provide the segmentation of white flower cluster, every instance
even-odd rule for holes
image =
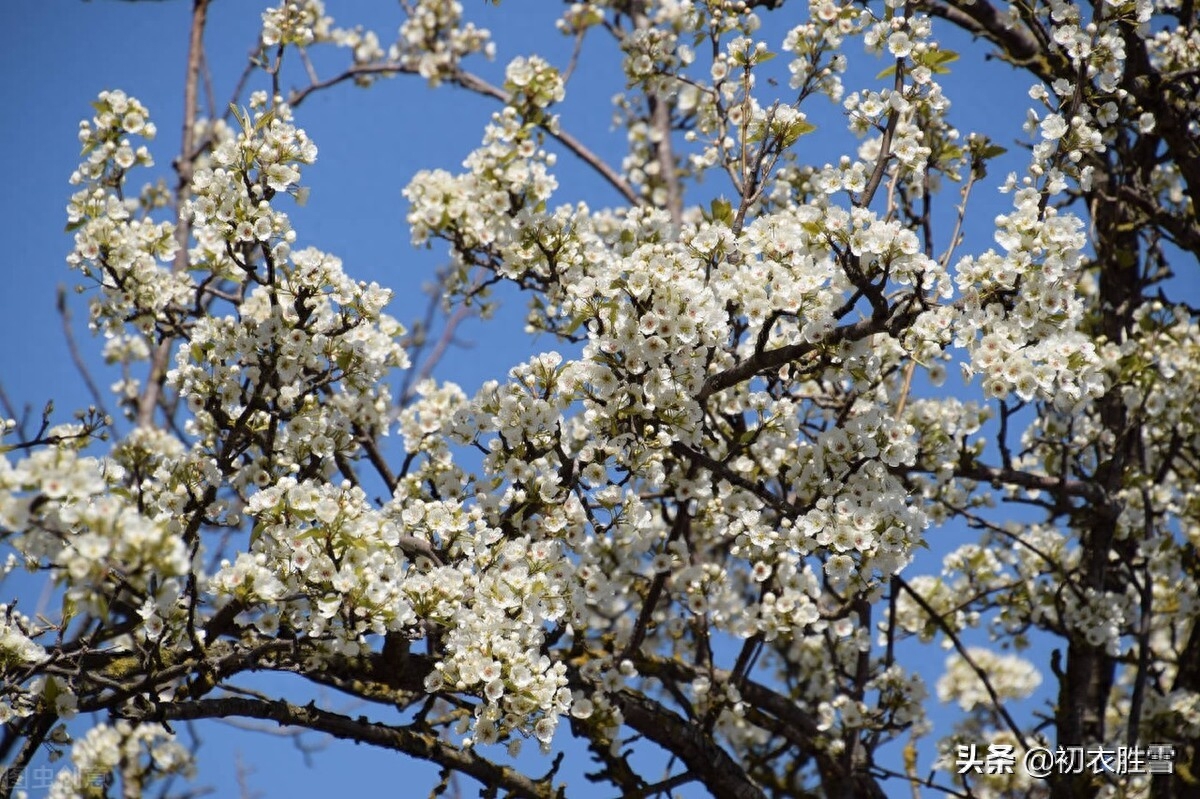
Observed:
[[[983,441],[976,436],[991,415],[990,409],[976,402],[963,402],[954,397],[935,400],[919,399],[909,404],[906,417],[916,430],[915,437],[921,444],[917,460],[940,484],[949,481],[962,456],[977,457],[983,452]],[[927,508],[936,523],[945,521],[945,507],[938,502]],[[950,497],[945,498],[956,507],[965,507],[966,497]],[[941,368],[940,364],[930,371],[931,380],[938,385],[936,370]],[[955,488],[951,483],[946,489],[954,492]]]
[[[300,166],[313,163],[318,151],[305,132],[293,126],[291,109],[282,102],[264,110],[265,96],[258,95],[254,103],[258,108],[252,117],[240,117],[241,130],[235,134],[219,136],[209,159],[195,170],[192,181],[193,194],[185,209],[190,216],[197,245],[189,254],[191,261],[221,276],[241,281],[249,258],[259,250],[269,247],[271,258],[278,261],[286,260],[295,237],[287,215],[271,207],[271,199],[279,192],[299,193]]]
[[[408,362],[385,288],[349,279],[337,257],[299,244],[279,195],[303,196],[300,179],[318,151],[281,98],[257,92],[235,123],[197,123],[199,148],[182,213],[190,233],[148,220],[163,196],[122,199],[127,171],[152,160],[131,138],[155,133],[144,106],[119,92],[104,92],[79,133],[85,149],[68,215],[77,237],[70,262],[102,287],[91,314],[108,335],[107,357],[128,363],[169,340],[175,365],[165,377],[164,408],[178,398],[178,428],[138,427],[99,460],[59,429],[20,462],[0,458],[0,525],[28,564],[51,569],[64,584],[65,614],[125,615],[130,631],[106,642],[116,652],[226,651],[285,637],[319,680],[327,663],[372,668],[402,640],[426,639],[424,688],[451,701],[467,745],[549,743],[564,714],[618,742],[626,691],[673,691],[735,748],[771,741],[741,693],[770,669],[788,701],[815,719],[823,755],[849,752],[863,736],[926,730],[924,682],[892,662],[891,646],[904,634],[954,647],[958,633],[976,626],[1019,643],[1029,626],[1051,628],[1115,657],[1131,646],[1142,595],[1118,579],[1102,590],[1060,590],[1084,565],[1075,525],[1118,434],[1095,410],[1102,401],[1142,436],[1138,474],[1116,475],[1102,489],[1127,566],[1146,569],[1157,618],[1148,635],[1169,679],[1198,600],[1178,540],[1200,541],[1192,482],[1173,459],[1196,424],[1200,336],[1193,309],[1152,303],[1132,314],[1129,334],[1108,340],[1093,333],[1097,301],[1083,222],[1057,201],[1083,189],[1122,135],[1151,136],[1166,126],[1119,89],[1128,32],[1147,19],[1147,2],[1104,5],[1090,24],[1062,0],[1037,6],[1054,56],[1078,73],[1030,92],[1043,108],[1027,117],[1032,154],[1025,176],[1008,180],[1013,209],[995,218],[997,250],[938,260],[924,201],[944,177],[978,179],[993,147],[973,135],[961,144],[936,77],[956,56],[934,42],[930,18],[891,0],[880,17],[863,5],[820,0],[782,42],[791,62],[771,79],[753,3],[664,0],[625,19],[608,4],[572,4],[561,26],[572,33],[603,23],[611,10],[630,91],[616,100],[630,147],[621,174],[604,173],[634,207],[612,210],[550,204],[558,188],[546,139],[560,136],[555,105],[564,99],[564,75],[540,56],[515,57],[504,70],[504,104],[459,172],[420,171],[406,189],[413,242],[450,244],[447,302],[480,302],[493,282],[507,280],[532,296],[527,322],[565,347],[533,356],[473,393],[425,379],[399,409],[386,384]],[[405,71],[477,88],[459,61],[492,46],[453,0],[414,0],[388,53],[372,31],[335,29],[320,0],[294,0],[264,12],[262,45],[281,48],[327,42],[353,49],[353,76]],[[0,720],[84,704],[70,679],[35,674],[48,659],[29,620],[0,606],[0,664],[8,674]],[[950,657],[936,693],[980,721],[993,704],[979,671],[1002,701],[1029,696],[1042,677],[1024,658],[975,648]],[[121,723],[95,728],[73,751],[77,771],[187,768],[162,728]],[[992,467],[986,404],[910,395],[915,365],[940,386],[955,346],[1001,414],[1003,469]],[[814,130],[801,101],[824,93],[846,112],[857,150],[821,166],[802,164],[796,143]],[[899,580],[930,525],[959,515],[989,532],[945,556],[943,574]],[[984,511],[1004,494],[1036,503],[1058,487],[1047,524],[992,524]],[[895,71],[846,94],[844,47],[857,36]],[[1191,691],[1147,699],[1147,718],[1196,729],[1200,703]],[[1156,36],[1149,57],[1163,69],[1195,70],[1192,32]],[[1144,171],[1164,206],[1187,214],[1190,202],[1178,167]],[[682,186],[707,172],[732,185],[735,199],[687,207]],[[206,572],[203,541],[219,530],[249,529],[249,542]],[[742,642],[757,674],[724,672],[713,642]],[[395,423],[405,457],[397,475],[378,447]],[[355,469],[369,461],[388,488],[379,500]],[[1036,408],[1036,418],[1008,440],[1016,403]],[[787,83],[795,94],[769,102],[756,82]],[[886,623],[860,609],[881,601],[896,590]]]
[[[664,485],[704,504],[716,500],[705,481],[664,475],[671,442],[703,442],[702,412],[696,400],[708,374],[735,363],[724,347],[739,323],[764,335],[744,337],[735,357],[748,358],[762,346],[818,345],[835,327],[833,313],[854,290],[834,260],[835,247],[873,276],[886,271],[900,284],[947,295],[951,286],[943,269],[922,253],[913,232],[866,211],[804,205],[757,217],[739,235],[718,219],[685,225],[674,240],[665,236],[670,222],[662,213],[632,212],[622,217],[592,213],[582,206],[542,212],[526,192],[514,215],[509,191],[494,204],[478,192],[496,178],[491,148],[467,160],[473,171],[460,177],[425,172],[408,189],[418,242],[436,232],[453,243],[461,263],[479,263],[478,250],[493,253],[495,269],[504,276],[546,288],[530,322],[553,330],[587,329],[587,341],[580,361],[540,358],[512,372],[509,385],[485,388],[470,406],[452,414],[470,419],[479,432],[495,431],[484,466],[512,486],[505,498],[554,500],[564,452],[573,455],[597,506],[614,515],[612,533],[644,515],[632,495],[608,483],[609,468],[645,474],[650,492]],[[748,614],[737,582],[713,563],[673,573],[671,591],[681,605],[745,636],[758,626],[771,636],[790,635],[814,621],[818,584],[802,557],[820,552],[825,576],[841,585],[853,578],[869,583],[902,569],[926,522],[888,469],[915,461],[914,427],[893,421],[866,404],[843,425],[830,427],[812,444],[798,443],[797,402],[760,400],[741,387],[721,396],[723,406],[757,408],[761,420],[747,456],[730,460],[730,472],[748,481],[783,478],[797,507],[814,506],[781,521],[761,511],[761,500],[732,493],[706,522],[733,543],[732,553],[745,559],[756,580],[772,579],[775,589]],[[596,547],[579,568],[589,606],[599,611],[633,588],[635,562],[613,563],[608,545]],[[843,347],[846,374],[865,383],[878,379],[882,365],[865,341]],[[666,533],[638,524],[619,540],[652,558]],[[939,352],[950,336],[937,313],[928,315],[929,329],[912,340],[921,351]],[[654,572],[687,557],[687,552],[660,553]],[[581,410],[577,426],[564,419],[574,406]],[[718,448],[706,454],[721,462],[727,455]],[[860,456],[867,465],[849,467]]]
[[[0,723],[7,724],[14,719],[30,715],[37,709],[40,703],[42,681],[38,680],[26,686],[20,685],[31,672],[31,668],[45,661],[48,657],[44,648],[33,639],[39,632],[28,617],[7,605],[0,605],[0,671],[5,677],[3,688],[0,688]]]
[[[920,597],[924,605],[916,601],[908,591],[899,594],[896,604],[895,618],[898,626],[906,631],[917,635],[923,643],[936,639],[946,628],[956,633],[968,626],[976,624],[978,620],[977,614],[969,614],[961,608],[961,593],[952,582],[930,575],[918,575],[909,579],[909,588]],[[925,610],[926,604],[936,615],[936,619]]]
[[[358,652],[364,635],[402,629],[416,621],[410,606],[402,597],[403,570],[398,548],[400,529],[368,503],[361,489],[287,478],[251,496],[245,512],[256,520],[255,540],[249,553],[241,553],[235,563],[224,562],[211,581],[211,590],[224,601],[233,598],[245,607],[266,606],[265,615],[256,622],[262,630],[277,630],[281,619],[291,628],[317,639],[333,634],[336,645]]]
[[[766,43],[751,38],[762,22],[746,3],[730,2],[711,3],[669,2],[655,4],[645,10],[645,21],[620,38],[624,72],[632,91],[615,96],[615,125],[626,128],[629,149],[621,168],[631,186],[658,208],[668,204],[668,186],[676,179],[698,177],[703,171],[719,163],[731,170],[736,162],[735,139],[748,132],[742,123],[755,100],[743,90],[743,80],[752,81],[749,70],[773,57]],[[669,165],[664,158],[667,152],[661,123],[650,124],[654,115],[668,106],[650,98],[672,97],[670,101],[687,120],[685,142],[700,142],[702,147]],[[713,59],[704,76],[687,74],[697,57],[693,45],[712,36]],[[811,129],[793,107],[784,112],[799,123],[780,127],[794,138]],[[736,34],[726,43],[720,42],[724,34]],[[758,129],[762,130],[768,112],[764,112]]]
[[[59,771],[46,794],[51,799],[86,799],[95,795],[102,783],[93,781],[106,780],[113,771],[119,769],[126,786],[148,787],[149,781],[173,775],[193,776],[195,769],[192,755],[184,745],[176,741],[174,735],[161,724],[133,724],[123,719],[112,724],[102,723],[92,728],[72,746],[70,756],[73,768]]]
[[[306,46],[317,42],[330,41],[333,20],[325,14],[325,7],[322,0],[286,0],[276,7],[270,7],[262,12],[262,27],[261,40],[264,46],[271,47],[290,45]]]
[[[543,59],[537,56],[523,57],[518,56],[506,67],[505,87],[510,93],[509,105],[517,110],[527,123],[542,124],[544,120],[553,130],[557,123],[547,119],[544,112],[553,103],[561,102],[565,96],[564,84],[557,70]]]
[[[303,48],[313,44],[328,43],[350,50],[354,65],[366,65],[382,61],[387,56],[377,34],[360,26],[349,29],[334,27],[333,18],[327,14],[323,0],[287,0],[278,6],[269,8],[262,13],[261,43],[266,48],[282,48],[291,45]],[[365,73],[355,77],[359,85],[370,85],[373,75]]]
[[[1118,656],[1122,651],[1122,635],[1127,632],[1133,619],[1137,617],[1138,599],[1136,588],[1131,588],[1123,592],[1099,591],[1090,587],[1080,596],[1074,594],[1063,602],[1057,614],[1058,621],[1083,636],[1090,645],[1102,649],[1110,656]]]
[[[453,237],[462,252],[481,246],[516,246],[528,235],[536,233],[521,215],[514,219],[510,213],[515,206],[537,208],[546,202],[557,187],[557,182],[548,170],[555,162],[555,157],[541,149],[531,125],[514,106],[506,106],[504,110],[495,114],[486,132],[483,146],[472,153],[464,164],[470,171],[456,177],[444,170],[420,171],[403,192],[411,204],[408,216],[414,244],[424,244],[431,236]],[[466,263],[459,263],[460,269],[448,289],[452,292],[469,286],[465,273]],[[539,72],[538,86],[548,81],[561,88],[556,75],[552,72]],[[507,266],[507,277],[517,277],[515,267]],[[535,92],[545,100],[551,97],[535,86]],[[530,65],[526,62],[517,72],[519,78]],[[525,94],[517,93],[517,100],[525,98]]]
[[[424,498],[403,491],[382,511],[409,535],[436,544],[451,560],[444,566],[418,556],[416,569],[409,567],[399,588],[408,608],[437,631],[445,652],[425,682],[428,689],[472,692],[485,700],[473,719],[473,740],[481,744],[501,740],[518,731],[548,743],[560,717],[571,704],[563,663],[549,660],[541,650],[547,626],[567,619],[573,605],[574,569],[559,539],[569,528],[580,529],[582,510],[575,502],[556,512],[548,509],[524,526],[530,533],[508,538],[486,518],[500,515],[500,506],[517,498],[479,495],[475,505]]]
[[[400,63],[407,69],[415,71],[434,85],[453,74],[464,57],[476,53],[482,53],[490,59],[494,54],[494,45],[490,40],[490,32],[462,19],[463,5],[457,0],[420,0],[408,6],[408,16],[400,27],[397,42],[388,51],[389,60]]]
[[[188,572],[191,557],[165,518],[148,518],[124,493],[111,490],[120,485],[125,471],[114,462],[79,456],[73,449],[61,446],[36,451],[14,465],[0,459],[0,528],[16,532],[15,544],[30,562],[48,563],[65,586],[65,600],[79,613],[104,614],[115,596],[115,586],[120,585],[135,593],[147,593],[152,582],[165,592],[172,591],[173,579]]]
[[[978,257],[966,257],[958,263],[956,281],[964,297],[955,340],[971,351],[971,366],[964,366],[965,375],[982,374],[987,394],[1000,399],[1014,392],[1022,399],[1043,399],[1066,412],[1103,393],[1107,384],[1094,342],[1076,330],[1085,307],[1079,288],[1085,240],[1080,219],[1069,213],[1060,214],[1041,203],[1042,194],[1030,186],[1015,192],[1013,213],[997,216],[997,241],[1007,252],[1003,256],[991,250]]]
[[[387,370],[407,367],[407,357],[397,340],[404,328],[381,311],[391,294],[375,284],[356,283],[345,276],[339,260],[311,248],[292,254],[291,263],[276,264],[276,285],[256,288],[240,306],[239,315],[199,319],[168,378],[194,413],[188,431],[209,445],[236,419],[258,430],[273,414],[289,422],[274,436],[277,463],[285,468],[353,449],[354,428],[384,430],[392,403],[388,387],[380,382]],[[259,464],[240,470],[239,485],[259,483]]]
[[[553,540],[504,539],[500,530],[485,523],[483,503],[473,507],[411,495],[402,487],[394,501],[377,510],[358,488],[288,478],[251,496],[246,511],[257,522],[254,544],[233,563],[224,561],[209,586],[222,603],[236,599],[245,619],[268,635],[283,625],[308,637],[332,653],[356,655],[369,647],[368,636],[385,633],[437,635],[442,654],[426,682],[427,689],[472,693],[484,699],[469,727],[476,743],[492,743],[518,732],[549,742],[559,718],[571,704],[562,663],[552,663],[540,650],[547,625],[563,619],[569,610],[573,570],[562,546]],[[451,560],[444,564],[434,555],[406,555],[409,540],[436,546]],[[565,527],[548,517],[532,527],[544,533]]]
[[[968,711],[978,708],[994,708],[994,698],[987,690],[976,669],[984,673],[998,701],[1027,698],[1041,683],[1042,678],[1034,665],[1029,661],[1016,655],[1004,655],[984,647],[970,647],[965,651],[970,660],[957,653],[947,658],[945,674],[937,681],[938,699],[943,702],[955,701],[963,710]]]
[[[1193,736],[1200,735],[1200,693],[1181,689],[1176,689],[1163,694],[1153,692],[1147,693],[1147,705],[1145,709],[1145,726],[1155,729],[1168,730],[1177,730],[1176,734],[1180,736]]]
[[[549,744],[559,720],[571,707],[572,695],[567,686],[565,662],[553,661],[540,651],[547,626],[565,619],[573,569],[558,542],[523,538],[502,541],[499,531],[476,522],[471,535],[462,542],[476,551],[471,559],[410,577],[405,588],[417,613],[445,630],[443,641],[446,651],[426,680],[427,690],[469,691],[485,699],[473,719],[473,741],[483,744],[492,743],[517,732],[534,735],[542,744]],[[429,505],[419,528],[436,524],[439,508]]]
[[[157,223],[134,215],[139,201],[123,198],[120,189],[128,171],[137,166],[149,167],[153,162],[145,145],[135,148],[129,136],[152,139],[156,131],[143,104],[119,91],[102,92],[94,104],[96,114],[91,121],[81,121],[79,135],[86,159],[71,176],[72,185],[83,186],[72,196],[68,208],[68,229],[75,231],[74,249],[66,261],[102,288],[99,296],[91,300],[92,323],[117,336],[125,330],[126,321],[133,320],[144,336],[150,334],[159,318],[168,316],[168,310],[188,300],[195,291],[187,274],[177,274],[159,264],[173,258],[178,247],[172,222]]]
[[[624,55],[623,70],[630,81],[642,84],[655,91],[674,87],[679,85],[669,77],[691,64],[695,55],[691,48],[681,42],[678,33],[670,26],[648,26],[635,29],[619,43]],[[669,12],[663,7],[658,10],[659,17]],[[695,23],[694,15],[691,20],[683,21]]]
[[[839,51],[846,37],[858,34],[869,17],[852,5],[841,5],[831,0],[809,0],[810,21],[791,29],[785,37],[782,49],[794,56],[788,65],[791,88],[800,90],[811,83],[815,90],[837,101],[842,97],[844,91],[840,75],[845,71],[847,60]]]
[[[22,666],[39,663],[46,658],[46,651],[29,637],[30,621],[27,617],[7,605],[0,605],[0,665],[6,672],[14,670]]]
[[[582,479],[595,534],[566,539],[581,559],[575,570],[582,593],[572,622],[582,628],[613,628],[620,643],[635,632],[623,603],[647,575],[669,574],[667,593],[673,601],[653,638],[682,641],[691,618],[744,638],[761,631],[768,639],[804,640],[803,631],[826,628],[820,616],[821,580],[805,557],[812,555],[832,584],[870,585],[904,567],[926,521],[887,468],[913,462],[915,428],[886,417],[868,405],[806,445],[796,426],[798,403],[738,389],[721,393],[721,407],[754,409],[759,419],[746,455],[731,459],[718,448],[709,454],[742,480],[784,479],[795,504],[814,508],[781,519],[758,499],[722,480],[719,489],[707,476],[688,477],[670,462],[672,441],[706,446],[697,398],[707,375],[755,353],[755,336],[746,337],[735,355],[723,349],[739,319],[771,346],[819,344],[836,325],[832,315],[852,290],[830,253],[830,239],[873,269],[889,269],[900,283],[947,292],[948,280],[937,264],[921,255],[911,232],[861,211],[807,206],[757,218],[738,235],[717,220],[687,225],[675,236],[664,213],[634,212],[618,217],[578,207],[542,212],[520,208],[521,239],[507,234],[486,239],[469,214],[482,204],[446,191],[446,201],[461,204],[454,215],[425,205],[429,182],[410,187],[414,218],[439,221],[463,262],[479,262],[471,251],[493,251],[498,272],[546,288],[531,321],[553,330],[587,330],[587,343],[579,361],[543,355],[512,371],[509,384],[487,386],[464,408],[456,392],[427,390],[419,412],[403,417],[410,441],[439,429],[461,440],[492,431],[484,468],[497,479],[498,507],[556,502],[567,456]],[[698,508],[691,545],[668,541],[669,530],[639,494],[666,490]],[[618,724],[620,714],[604,696],[633,677],[615,663],[597,664],[583,675],[600,690],[577,701],[577,712]],[[842,349],[846,373],[869,383],[882,367],[865,342]],[[949,342],[945,321],[929,313],[930,326],[917,340],[936,351]],[[613,470],[643,475],[635,491],[612,483]],[[743,577],[770,585],[748,604]],[[735,557],[729,565],[697,554],[712,546]],[[534,516],[531,529],[561,529],[561,523]],[[851,625],[844,632],[848,656],[860,645]],[[459,188],[482,183],[478,171],[458,179]],[[814,696],[825,697],[829,684],[814,686]]]

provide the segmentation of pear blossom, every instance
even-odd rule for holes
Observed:
[[[66,420],[47,407],[42,424],[0,424],[0,534],[10,551],[3,575],[22,566],[49,579],[62,609],[34,616],[0,605],[0,717],[14,729],[70,739],[59,719],[107,718],[76,736],[50,796],[82,796],[82,775],[117,775],[126,793],[194,768],[168,722],[240,715],[391,747],[525,797],[560,793],[557,761],[538,779],[501,764],[531,739],[549,754],[570,734],[584,739],[616,793],[644,792],[658,780],[625,752],[647,739],[712,795],[885,795],[934,753],[946,789],[979,796],[1063,794],[1085,783],[1021,773],[980,777],[953,768],[953,754],[974,743],[1029,751],[1049,724],[1064,747],[1103,747],[1168,738],[1191,752],[1200,733],[1195,654],[1200,304],[1175,261],[1195,251],[1197,34],[1175,2],[949,7],[815,0],[782,30],[773,2],[569,3],[555,28],[590,49],[603,36],[621,89],[612,106],[621,152],[609,162],[574,125],[578,64],[531,52],[511,56],[492,84],[473,69],[496,48],[458,0],[405,2],[392,33],[337,25],[320,0],[288,0],[263,10],[248,94],[222,119],[190,120],[177,193],[135,185],[155,168],[152,110],[123,90],[102,91],[77,131],[81,150],[66,211],[73,268],[107,361],[120,369],[114,418],[95,407]],[[416,170],[402,190],[409,240],[444,259],[436,291],[451,320],[491,313],[493,288],[522,296],[537,349],[495,364],[477,385],[443,380],[433,339],[424,321],[409,330],[391,314],[393,293],[326,248],[290,216],[325,153],[307,131],[312,93],[406,75],[485,96],[494,104],[477,144],[460,162]],[[980,49],[1033,82],[1017,111],[1020,153],[961,126],[948,26],[964,25]],[[234,689],[249,670],[286,674],[389,711],[388,721]],[[1088,795],[1150,795],[1147,780],[1087,786]],[[593,172],[608,194],[583,192],[563,153]],[[1041,681],[1059,681],[1056,703],[1039,710]],[[325,52],[347,65],[327,78]]]

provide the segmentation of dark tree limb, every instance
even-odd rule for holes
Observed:
[[[369,721],[364,715],[356,718],[320,709],[313,702],[302,707],[282,700],[271,701],[239,696],[167,704],[142,710],[126,710],[125,716],[138,721],[178,721],[211,718],[242,717],[273,721],[282,726],[294,726],[325,733],[337,738],[399,751],[473,777],[486,787],[503,789],[512,796],[524,799],[551,799],[562,795],[562,788],[555,788],[551,782],[530,778],[515,769],[493,763],[470,749],[465,749],[444,741],[432,732],[417,726],[393,726]]]

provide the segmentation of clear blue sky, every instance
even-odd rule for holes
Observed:
[[[159,173],[171,180],[170,163],[177,150],[190,1],[131,2],[108,0],[7,0],[0,13],[0,151],[5,185],[0,196],[0,233],[6,246],[0,259],[0,383],[17,406],[29,403],[35,414],[53,397],[60,422],[90,402],[67,350],[55,306],[56,286],[76,284],[64,261],[71,240],[63,231],[70,174],[78,158],[77,125],[99,90],[120,88],[146,102],[160,130],[153,148]],[[302,181],[313,189],[308,207],[287,209],[302,241],[339,255],[352,276],[388,285],[397,292],[391,312],[402,320],[418,317],[426,302],[419,288],[442,258],[441,251],[414,251],[410,246],[401,191],[418,168],[457,168],[480,137],[493,104],[454,89],[429,90],[417,79],[396,79],[365,92],[346,85],[309,99],[297,117],[321,149]],[[308,769],[290,740],[276,736],[242,734],[229,725],[209,723],[195,727],[202,740],[200,785],[213,785],[216,796],[237,796],[235,763],[240,756],[249,788],[260,797],[325,797],[348,789],[382,795],[425,795],[434,782],[433,772],[389,752],[336,744],[314,755],[316,768]],[[975,126],[1010,146],[1024,117],[1026,79],[1005,80],[1005,69],[989,66],[960,39],[964,57],[945,84],[955,104],[952,116],[964,134]],[[510,57],[536,51],[563,65],[571,43],[554,31],[552,15],[562,6],[529,0],[507,0],[497,9],[484,0],[463,0],[469,16],[494,32],[499,54],[494,64],[476,67],[495,82]],[[453,352],[437,375],[459,381],[470,394],[483,379],[501,377],[531,352],[555,346],[546,339],[532,342],[521,333],[522,304],[511,299],[494,324],[465,326],[460,335],[473,346]],[[563,124],[611,161],[620,161],[624,135],[610,130],[611,96],[623,86],[609,50],[592,45],[569,88]],[[243,0],[216,0],[209,16],[208,50],[218,108],[225,103],[257,34],[262,4]],[[327,0],[328,9],[343,26],[363,22],[386,40],[400,23],[396,4],[369,0]],[[560,159],[558,200],[604,206],[619,199],[566,154]],[[996,170],[990,185],[977,187],[965,251],[987,247],[991,219],[1007,205],[993,190],[1004,170]],[[86,303],[70,294],[77,338],[103,389],[114,379],[97,364],[100,344],[86,333]],[[768,15],[766,38],[776,46],[807,4],[792,1],[782,14]],[[832,108],[827,117],[813,120],[834,135],[823,145],[852,149]],[[608,796],[573,778],[571,797]],[[33,773],[29,787],[31,799],[45,795]],[[18,585],[0,587],[0,601],[9,601]],[[25,596],[21,607],[30,611],[38,597]],[[463,780],[463,795],[474,795],[475,784]],[[1003,109],[1005,129],[995,132],[999,109]]]

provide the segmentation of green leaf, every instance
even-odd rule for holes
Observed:
[[[252,127],[248,113],[244,111],[235,104],[231,102],[230,107],[231,112],[243,130],[248,133],[252,130]]]
[[[66,629],[77,612],[77,605],[74,599],[64,596],[62,603],[61,625],[62,629]]]
[[[810,123],[806,120],[801,119],[794,122],[784,131],[781,137],[782,143],[785,147],[789,147],[796,142],[799,138],[816,130],[816,126]]]
[[[588,320],[595,317],[595,312],[589,311],[590,312],[575,314],[570,320],[564,332],[568,335],[572,335]]]
[[[712,221],[718,221],[731,226],[734,218],[732,204],[723,197],[715,198],[711,203],[710,208],[711,217]]]
[[[923,53],[915,59],[918,63],[927,67],[935,74],[947,74],[950,70],[945,66],[958,60],[960,56],[958,53],[952,50],[933,50]]]
[[[43,696],[49,706],[53,706],[61,691],[56,680],[52,679],[47,679],[44,684],[43,692]]]

